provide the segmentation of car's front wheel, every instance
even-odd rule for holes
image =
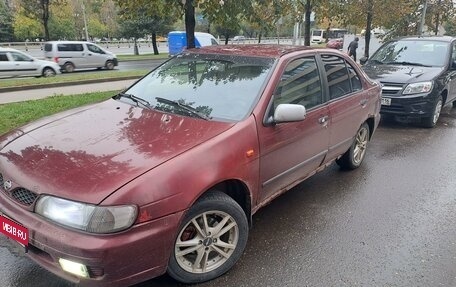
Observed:
[[[364,160],[369,139],[370,132],[367,123],[363,123],[357,132],[354,140],[349,150],[344,153],[336,162],[340,167],[344,169],[348,169],[352,170],[358,168]]]
[[[185,216],[179,228],[178,233],[168,265],[168,274],[178,281],[185,283],[197,283],[211,280],[227,272],[238,260],[242,254],[246,245],[248,236],[248,224],[246,216],[243,210],[236,201],[222,192],[216,191],[211,191],[196,202],[189,210]]]
[[[431,116],[422,118],[421,123],[422,121],[422,126],[428,128],[433,128],[436,124],[439,118],[442,108],[443,104],[443,100],[441,96],[439,96],[439,97],[437,100],[433,109],[433,113]]]

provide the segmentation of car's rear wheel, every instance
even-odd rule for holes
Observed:
[[[197,283],[211,280],[227,272],[238,260],[242,254],[247,242],[248,234],[248,225],[246,216],[243,210],[238,203],[228,196],[221,192],[215,191],[211,191],[195,203],[189,210],[185,216],[179,228],[178,233],[169,262],[168,269],[168,274],[178,281],[185,283]]]
[[[67,62],[69,63],[65,63],[64,68],[65,72],[70,73],[74,71],[75,69],[75,67],[73,63]]]
[[[108,60],[105,65],[106,69],[110,70],[114,69],[115,66],[113,61],[109,60]]]
[[[439,119],[443,104],[443,100],[441,96],[440,95],[436,102],[433,109],[433,113],[431,116],[422,118],[421,120],[422,126],[428,128],[434,128],[438,120]]]
[[[42,76],[45,77],[52,77],[56,75],[56,71],[53,69],[49,67],[45,67],[42,72]]]
[[[354,140],[350,148],[336,161],[339,166],[344,169],[348,169],[352,170],[358,168],[364,160],[369,139],[370,132],[369,131],[369,127],[367,123],[363,123],[357,132]]]

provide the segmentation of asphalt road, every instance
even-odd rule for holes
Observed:
[[[366,160],[359,169],[349,172],[340,171],[335,164],[311,178],[277,199],[256,214],[246,250],[240,261],[230,272],[213,281],[198,285],[202,287],[235,286],[372,286],[401,287],[456,286],[456,109],[445,109],[436,129],[424,129],[414,126],[383,121],[369,146]],[[72,286],[37,266],[24,256],[22,251],[0,235],[0,287]],[[141,284],[135,287],[164,287],[181,286],[165,275]]]

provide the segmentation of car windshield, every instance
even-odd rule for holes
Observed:
[[[244,118],[252,108],[258,97],[262,87],[275,59],[255,57],[187,53],[178,56],[170,60],[149,74],[123,93],[147,100],[152,108],[165,112],[208,119],[216,119],[224,121],[238,121]],[[120,97],[124,101],[128,101],[129,97]]]
[[[377,51],[370,60],[376,63],[407,65],[430,66],[441,67],[447,64],[449,44],[441,41],[425,40],[399,40],[397,41],[393,41],[388,43]]]

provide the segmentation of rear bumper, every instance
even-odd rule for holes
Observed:
[[[147,280],[165,273],[178,224],[183,212],[176,213],[159,219],[137,225],[123,232],[109,235],[96,235],[75,231],[58,226],[31,212],[20,207],[0,192],[0,211],[17,222],[29,229],[29,246],[27,255],[38,264],[56,275],[81,286],[127,286]],[[58,262],[59,258],[70,260],[87,266],[91,278],[81,278],[66,272],[62,270]]]

